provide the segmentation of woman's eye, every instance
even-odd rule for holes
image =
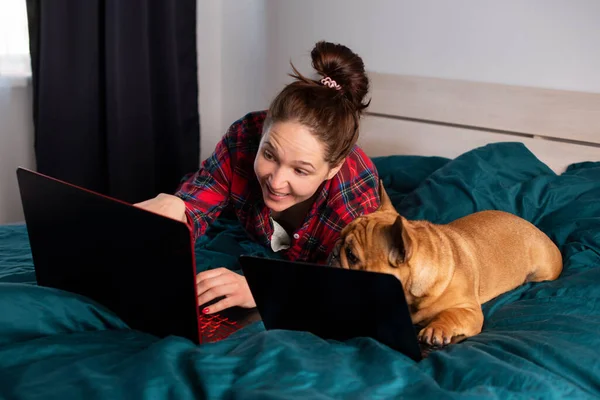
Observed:
[[[295,170],[298,175],[300,175],[305,176],[309,174],[305,171],[300,169],[297,169]]]
[[[357,257],[353,254],[352,250],[348,247],[346,249],[346,256],[348,260],[351,264],[355,264],[356,263],[359,261]]]

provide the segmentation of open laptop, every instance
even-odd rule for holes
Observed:
[[[35,270],[38,285],[64,290],[85,296],[108,308],[132,328],[162,337],[173,335],[185,337],[197,343],[216,341],[225,337],[242,327],[260,318],[255,309],[232,308],[209,316],[203,315],[200,310],[206,305],[197,305],[195,256],[193,236],[187,224],[141,209],[129,204],[23,168],[18,168],[17,176]]]
[[[418,361],[441,347],[422,344],[417,340],[418,327],[413,325],[401,282],[394,275],[356,270],[349,270],[313,264],[250,256],[240,256],[240,262],[266,330],[275,329],[307,331],[323,338],[343,341],[358,337],[370,337]]]

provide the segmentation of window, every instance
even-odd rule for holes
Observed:
[[[6,77],[27,78],[31,76],[31,69],[29,49],[29,42],[27,12],[25,0],[0,0],[0,77]]]

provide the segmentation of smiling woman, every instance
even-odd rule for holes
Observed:
[[[312,64],[317,74],[316,80],[303,76],[293,67],[295,80],[284,88],[275,98],[267,111],[252,112],[234,123],[199,170],[187,177],[175,195],[162,194],[137,206],[192,224],[196,237],[203,234],[225,207],[231,207],[247,231],[256,241],[282,254],[287,259],[320,263],[326,262],[342,229],[356,217],[373,212],[379,207],[378,174],[372,162],[356,144],[362,112],[369,104],[363,102],[369,86],[362,59],[345,46],[319,41],[311,52]],[[204,304],[220,297],[224,298],[204,309],[204,313],[213,313],[232,306],[255,307],[254,301],[244,277],[227,269],[213,269],[197,275],[199,304]]]
[[[318,187],[325,181],[334,177],[341,165],[331,168],[324,158],[325,154],[324,146],[311,132],[306,126],[294,121],[275,123],[262,137],[260,148],[254,163],[254,170],[262,189],[265,203],[275,215],[281,216],[284,211],[299,205],[307,204],[317,193]]]

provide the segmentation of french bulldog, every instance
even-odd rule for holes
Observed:
[[[381,206],[377,211],[357,218],[343,229],[332,256],[331,266],[392,274],[401,281],[414,325],[423,326],[418,335],[420,341],[429,345],[442,346],[448,345],[454,338],[475,336],[481,332],[484,320],[481,305],[490,300],[527,282],[554,281],[561,273],[563,266],[561,253],[551,239],[531,223],[511,213],[493,210],[477,212],[455,220],[447,224],[436,224],[421,220],[408,220],[397,212],[380,181]]]

